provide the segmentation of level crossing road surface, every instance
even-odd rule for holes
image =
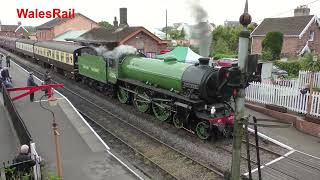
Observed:
[[[55,92],[55,97],[59,98],[59,104],[55,107],[49,107],[47,101],[42,101],[42,104],[54,112],[58,126],[60,135],[59,137],[61,146],[61,155],[64,179],[71,180],[88,180],[95,179],[99,180],[110,179],[140,179],[139,172],[135,169],[127,162],[124,162],[125,166],[115,159],[108,149],[107,145],[103,144],[74,109],[70,103],[60,95]],[[35,143],[39,155],[45,160],[46,172],[55,172],[55,147],[53,143],[52,126],[52,114],[48,111],[40,107],[39,99],[43,96],[44,92],[40,91],[35,93],[35,102],[30,102],[29,96],[25,97],[14,102],[15,105],[20,115],[24,121]],[[26,86],[27,84],[28,73],[14,63],[11,63],[10,74],[13,79],[13,87],[19,87]],[[11,92],[11,97],[23,93]],[[36,83],[39,85],[41,82],[35,78]]]
[[[258,131],[277,141],[281,142],[286,145],[289,146],[288,151],[284,156],[262,166],[261,172],[263,180],[320,180],[320,139],[297,131],[294,127],[286,128],[273,128],[259,127]],[[263,119],[274,119],[270,117],[254,111],[247,108],[245,114],[249,114],[257,117]],[[258,173],[257,169],[253,169],[253,179],[258,179]]]

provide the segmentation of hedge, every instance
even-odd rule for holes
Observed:
[[[273,63],[279,67],[279,68],[288,72],[289,76],[298,76],[299,74],[299,72],[302,68],[301,64],[298,60],[296,61],[289,61],[285,62],[281,61],[276,61]]]

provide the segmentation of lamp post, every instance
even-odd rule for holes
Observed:
[[[50,112],[51,112],[53,118],[52,121],[52,127],[54,139],[55,150],[56,158],[56,166],[57,176],[61,179],[63,179],[62,174],[61,158],[59,138],[57,137],[61,134],[59,134],[54,112],[48,108],[44,107],[41,102],[42,102],[42,98],[46,96],[47,95],[43,95],[40,99],[40,103],[39,101],[41,108],[42,108]],[[58,100],[56,97],[52,96],[48,99],[48,101],[50,106],[54,107],[55,106],[58,104]]]

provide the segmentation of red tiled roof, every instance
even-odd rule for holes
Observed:
[[[14,32],[18,27],[18,25],[0,25],[1,27],[1,31],[9,31]]]
[[[309,23],[314,16],[315,15],[311,15],[307,16],[297,16],[293,17],[277,18],[268,18],[264,19],[262,23],[255,29],[251,35],[254,36],[265,35],[269,32],[275,32],[275,31],[284,33],[282,34],[284,35],[297,36],[301,34],[301,33]]]

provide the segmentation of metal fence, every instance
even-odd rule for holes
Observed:
[[[29,161],[17,163],[15,163],[12,161],[2,162],[2,164],[0,164],[0,179],[3,180],[29,179],[32,180],[40,180],[42,179],[41,170],[41,161],[42,161],[41,157],[37,154],[35,143],[32,142],[32,138],[24,122],[20,116],[11,99],[10,95],[7,90],[4,86],[3,87],[1,81],[0,84],[0,90],[1,90],[3,94],[3,98],[5,107],[9,114],[12,124],[19,139],[20,144],[26,144],[30,147],[30,151],[31,157],[35,163],[35,165],[31,168],[29,173],[27,174],[21,174],[19,167],[24,164],[29,163],[31,163]]]
[[[32,160],[25,161],[17,163],[14,163],[12,159],[12,161],[2,162],[2,164],[0,167],[0,179],[3,180],[41,180],[41,171],[40,160],[36,155],[32,156]],[[33,173],[35,172],[40,172],[40,173]],[[33,166],[31,165],[36,164]]]
[[[30,148],[30,143],[32,140],[31,136],[22,119],[16,109],[14,105],[6,88],[5,89],[4,86],[2,88],[4,104],[9,114],[13,125],[18,137],[21,144],[27,144]]]

